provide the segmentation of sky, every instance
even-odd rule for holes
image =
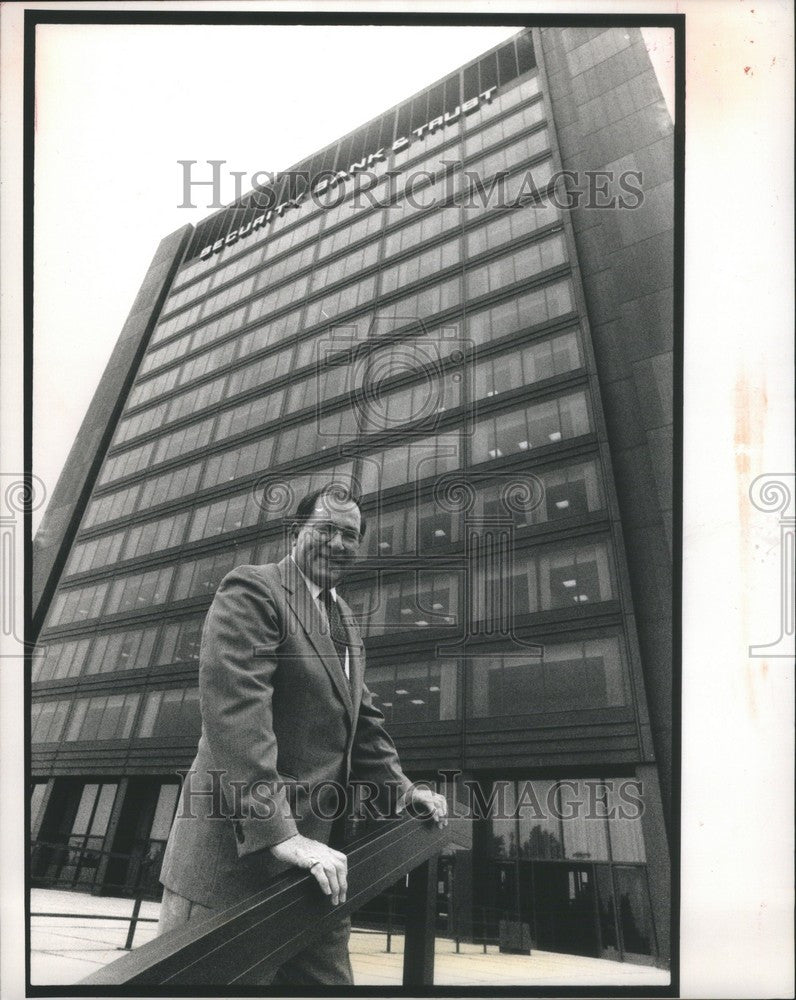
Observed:
[[[245,171],[242,190],[256,171],[281,171],[516,33],[518,27],[294,26],[44,25],[37,29],[35,166],[33,468],[50,496],[160,238],[188,223],[195,224],[211,212],[211,188],[192,188],[194,208],[183,208],[184,160],[195,160],[193,179],[210,179],[209,160],[222,160],[222,202],[236,197],[233,171]],[[671,31],[650,28],[644,37],[665,91],[672,93]],[[47,505],[34,512],[35,531]]]

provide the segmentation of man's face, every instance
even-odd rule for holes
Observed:
[[[293,558],[306,577],[323,588],[332,588],[356,560],[360,538],[360,511],[352,501],[336,501],[334,497],[320,497],[308,522],[300,527],[294,541]]]

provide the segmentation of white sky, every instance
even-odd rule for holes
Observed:
[[[210,213],[211,188],[194,188],[196,209],[181,208],[183,169],[178,160],[196,160],[195,179],[210,179],[209,159],[225,160],[222,202],[236,196],[230,171],[282,170],[517,32],[518,27],[270,26],[172,26],[42,25],[37,28],[33,468],[50,495],[160,238],[187,223],[195,224]],[[652,29],[647,46],[672,87],[671,31]],[[43,511],[34,512],[34,531]]]

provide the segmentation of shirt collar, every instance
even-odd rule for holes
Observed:
[[[303,580],[314,599],[318,600],[320,593],[322,589],[320,585],[311,580],[305,575],[296,562],[291,552],[290,557],[297,571]],[[329,591],[333,600],[337,602],[337,595],[336,588],[332,587]]]

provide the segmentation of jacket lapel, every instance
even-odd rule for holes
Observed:
[[[292,559],[288,555],[278,565],[289,605],[330,678],[353,723],[354,719],[354,704],[350,685],[340,662],[326,622]],[[349,650],[349,669],[353,670],[354,654]],[[346,621],[347,631],[349,627]]]

